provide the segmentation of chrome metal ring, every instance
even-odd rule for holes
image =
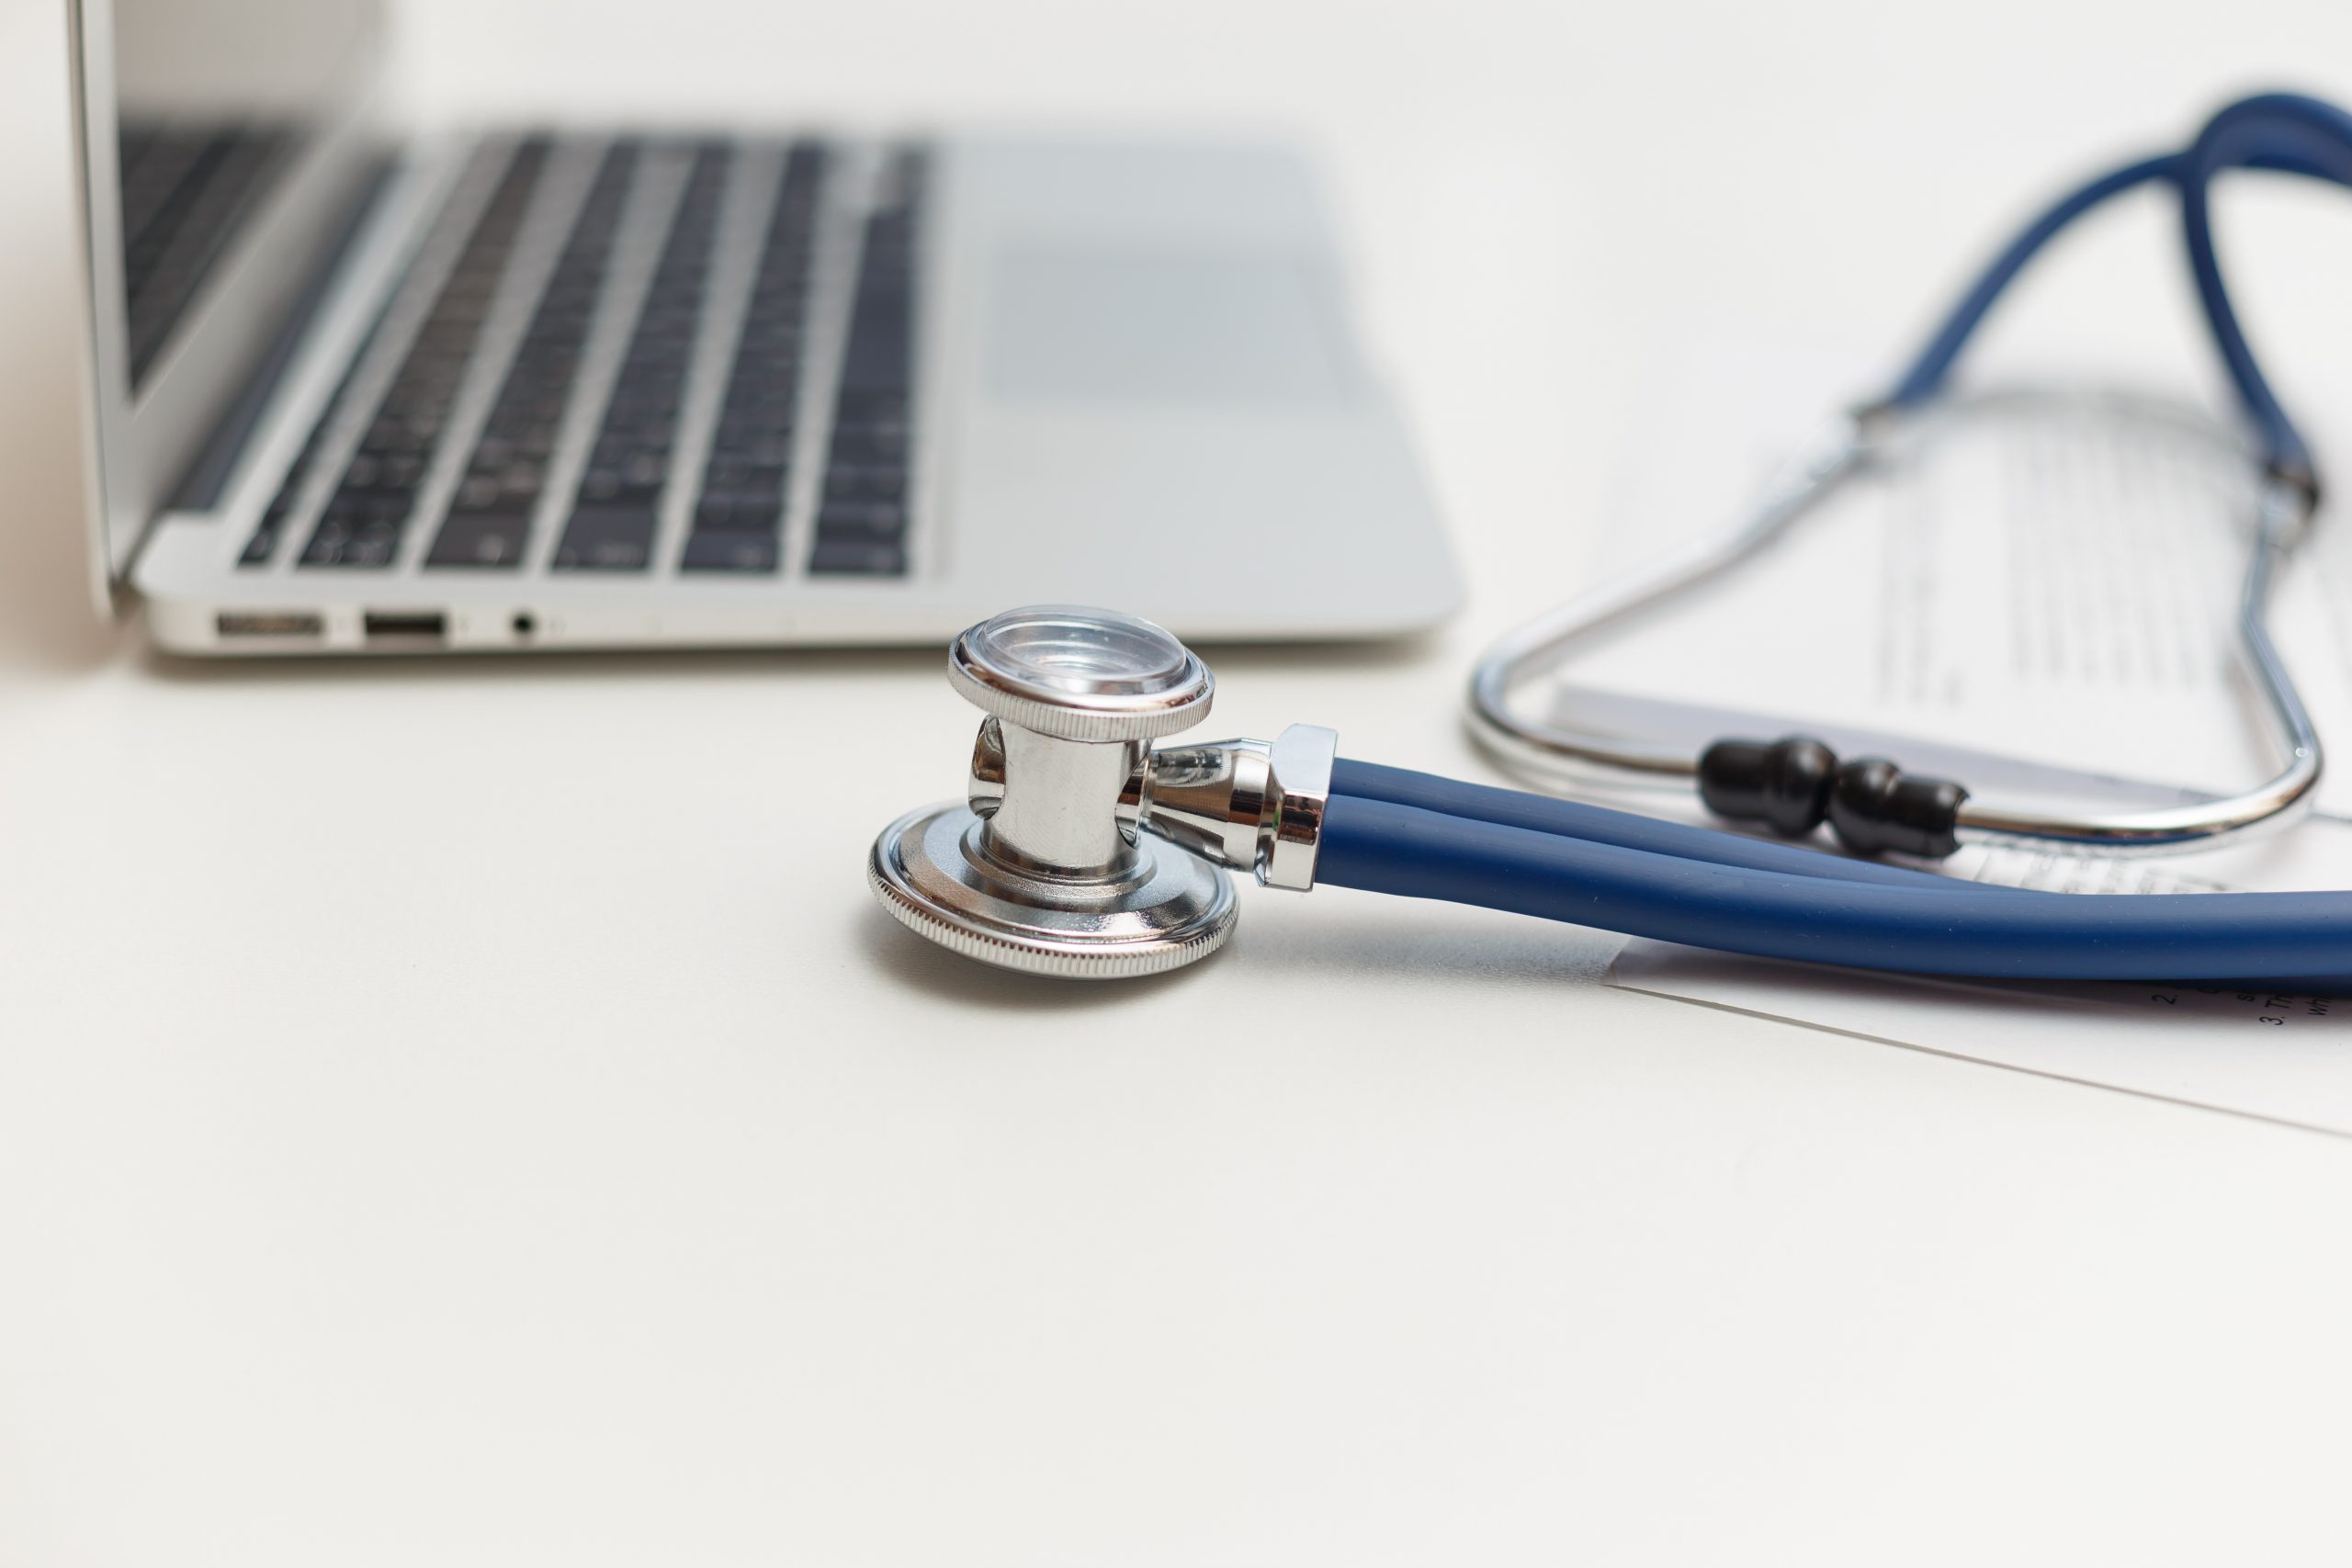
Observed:
[[[1171,846],[1147,838],[1137,841],[1136,863],[1120,876],[1089,879],[1042,875],[1003,863],[985,852],[981,820],[961,801],[911,811],[885,829],[873,846],[867,867],[869,884],[886,910],[908,929],[960,954],[1001,968],[1070,980],[1131,978],[1183,967],[1215,953],[1230,935],[1238,910],[1231,881],[1225,873]]]
[[[1062,740],[1110,742],[1157,739],[1187,728],[1207,716],[1213,699],[1215,682],[1206,666],[1170,633],[1150,622],[1112,611],[1065,605],[1037,605],[1004,612],[959,634],[949,650],[948,673],[955,689],[982,710],[1010,724]]]

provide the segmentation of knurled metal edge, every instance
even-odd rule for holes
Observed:
[[[960,641],[949,653],[948,671],[951,684],[962,695],[992,716],[1039,733],[1075,741],[1118,741],[1156,739],[1187,728],[1207,716],[1214,698],[1214,678],[1195,656],[1187,654],[1191,669],[1187,683],[1197,682],[1202,690],[1168,706],[1116,710],[1071,706],[1028,696],[982,678],[962,660]]]
[[[869,886],[886,911],[912,932],[970,959],[1000,968],[1058,979],[1110,979],[1141,977],[1185,966],[1216,953],[1228,938],[1238,918],[1238,905],[1228,905],[1225,916],[1211,928],[1180,945],[1107,945],[1097,953],[1046,947],[977,931],[944,919],[889,879],[882,867],[882,844],[877,841],[866,866]]]

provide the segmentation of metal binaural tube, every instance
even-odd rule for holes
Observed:
[[[1621,786],[1683,788],[1700,778],[1701,757],[1675,745],[1532,716],[1516,708],[1513,697],[1582,651],[1588,642],[1747,560],[1807,513],[1829,491],[1860,474],[1879,448],[1898,435],[1905,416],[1889,407],[1860,415],[1839,436],[1796,465],[1735,525],[1684,547],[1632,579],[1602,588],[1506,636],[1484,655],[1471,682],[1467,717],[1474,740],[1504,768],[1557,793],[1604,781]],[[2274,478],[2265,485],[2239,606],[2239,649],[2281,757],[2277,773],[2252,788],[2226,796],[2196,796],[2178,805],[2062,810],[1985,794],[1970,795],[1953,813],[1952,843],[2020,845],[2084,853],[2182,852],[2244,841],[2254,833],[2286,827],[2310,808],[2324,763],[2318,735],[2267,629],[2266,612],[2272,573],[2307,527],[2313,502],[2309,489]],[[1979,398],[1979,407],[2030,409],[2054,401],[2048,394],[2018,391]],[[2091,405],[2143,412],[2150,404],[2111,396]]]

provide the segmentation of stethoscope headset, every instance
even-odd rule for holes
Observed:
[[[2211,231],[2210,184],[2222,171],[2256,168],[2352,186],[2352,114],[2309,96],[2267,93],[2228,105],[2182,151],[2139,160],[2082,186],[2041,213],[1984,272],[1891,392],[1856,413],[1736,526],[1624,584],[1613,585],[1510,634],[1481,661],[1470,694],[1473,735],[1510,770],[1552,785],[1606,773],[1694,785],[1710,810],[1801,840],[1826,825],[1852,857],[1340,758],[1332,730],[1295,725],[1275,740],[1154,745],[1207,716],[1215,680],[1195,655],[1157,625],[1112,612],[1057,605],[1012,610],[965,631],[949,650],[950,683],[984,711],[964,800],[915,811],[886,828],[872,848],[868,876],[885,908],[915,932],[1005,969],[1080,978],[1149,975],[1197,961],[1224,943],[1237,913],[1228,867],[1302,892],[1320,883],[1471,904],[1724,951],[1872,969],[1978,976],[2335,983],[2352,979],[2352,893],[2085,895],[1992,886],[1862,855],[1941,860],[1967,842],[2021,843],[2077,852],[2199,850],[2290,823],[2310,807],[2323,768],[2319,738],[2266,626],[2270,585],[2314,516],[2321,491],[2309,448],[2257,366],[2222,280]],[[1841,759],[1817,739],[1719,739],[1696,755],[1519,714],[1513,694],[1555,669],[1582,640],[1735,566],[1860,471],[1895,433],[1942,397],[1960,355],[2008,285],[2061,231],[2120,193],[2155,183],[2175,187],[2196,294],[2259,452],[2260,498],[2238,615],[2240,645],[2286,759],[2277,776],[2241,795],[2073,816],[1906,773],[1886,758]]]

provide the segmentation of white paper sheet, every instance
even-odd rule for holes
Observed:
[[[1970,1059],[2352,1136],[2352,996],[2224,986],[1976,981],[1917,978],[1724,955],[1664,942],[1634,940],[1611,963],[1610,980],[1622,987]],[[2327,817],[2237,850],[2166,861],[1974,853],[1972,866],[1986,879],[2083,893],[2352,888],[2352,824]]]
[[[2352,1001],[2299,992],[2250,991],[2232,987],[2021,984],[1928,980],[1845,971],[1825,971],[1636,940],[1622,951],[1610,974],[1616,986],[1972,1060],[2352,1136]]]
[[[1805,729],[1847,750],[1857,738],[1916,738],[1884,749],[1918,769],[2044,795],[2039,764],[2101,772],[2116,801],[2244,788],[2276,765],[2231,646],[2248,491],[2243,471],[2157,425],[2097,417],[2052,425],[1992,419],[1843,498],[1752,565],[1571,665],[1552,699],[1563,709],[1690,739]],[[1617,985],[1987,1063],[2352,1135],[2352,999],[2224,987],[1935,982],[1772,963],[1636,940],[1611,968]],[[1634,452],[1611,565],[1620,569],[1724,515],[1764,473],[1758,452],[1791,434],[1786,385],[1818,386],[1823,367],[1745,344],[1719,343],[1678,359],[1651,450]],[[2229,852],[2154,861],[1966,850],[1943,869],[1977,879],[2086,893],[2352,887],[2352,764],[2331,772],[2319,818],[2290,833]],[[2352,547],[2324,528],[2281,588],[2272,625],[2322,730],[2352,749]],[[1696,425],[1756,434],[1696,459],[1683,435]],[[1626,803],[1698,818],[1695,803],[1651,795]],[[1938,747],[2025,760],[2018,768],[1973,756],[1938,758]]]

